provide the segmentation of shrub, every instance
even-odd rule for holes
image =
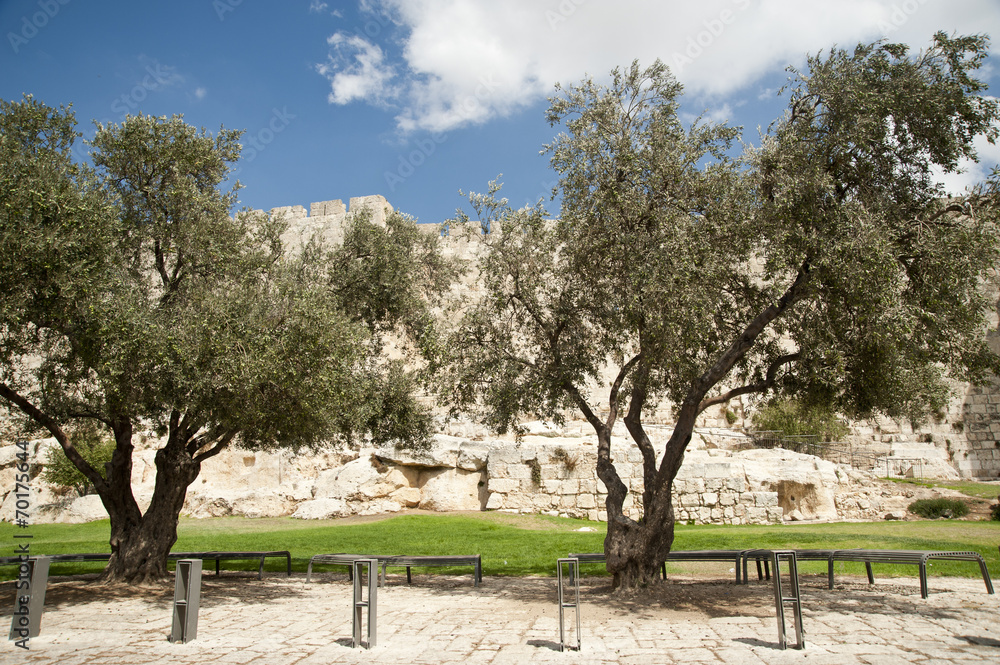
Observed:
[[[81,497],[96,491],[92,484],[65,455],[61,448],[50,449],[44,462],[45,468],[40,477],[50,484],[63,489],[74,491]],[[94,426],[80,427],[72,433],[71,438],[73,444],[82,457],[102,475],[105,475],[105,464],[111,461],[115,446],[113,440],[105,436]]]
[[[762,431],[781,431],[786,436],[816,436],[825,441],[840,440],[849,433],[847,426],[830,408],[818,405],[809,405],[796,400],[780,399],[769,402],[753,415],[752,421],[755,429]]]
[[[524,462],[530,469],[532,482],[537,486],[540,486],[542,481],[542,473],[541,466],[537,458],[532,458]]]
[[[562,447],[559,447],[553,451],[552,456],[553,460],[562,463],[567,472],[571,472],[576,468],[577,462],[576,458],[572,456]]]
[[[930,519],[961,517],[967,515],[969,511],[968,506],[960,500],[954,499],[936,498],[938,499],[926,499],[915,501],[909,505],[908,510],[912,513]]]

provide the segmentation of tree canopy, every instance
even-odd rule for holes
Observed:
[[[951,199],[934,183],[933,169],[954,170],[962,158],[975,158],[974,138],[997,138],[998,105],[975,75],[988,49],[986,37],[950,37],[940,32],[927,50],[911,54],[905,46],[880,42],[811,56],[805,72],[791,71],[787,113],[773,123],[757,144],[732,157],[739,129],[701,119],[685,125],[679,113],[681,87],[662,63],[614,71],[607,86],[589,80],[555,91],[547,116],[564,130],[545,148],[559,177],[560,214],[548,221],[542,205],[515,211],[497,196],[498,185],[469,197],[474,209],[500,231],[482,237],[485,293],[467,312],[451,341],[452,357],[442,390],[456,408],[473,410],[497,430],[510,429],[524,413],[559,419],[567,407],[582,414],[598,433],[598,475],[608,491],[608,567],[625,586],[651,582],[673,541],[673,514],[670,491],[697,418],[704,410],[743,395],[782,394],[825,405],[855,418],[878,414],[917,417],[945,403],[949,377],[980,382],[1000,367],[985,341],[990,303],[984,287],[999,259],[998,174],[966,196]],[[621,512],[627,489],[615,470],[610,433],[620,415],[644,459],[643,519],[635,521]],[[676,427],[662,450],[655,450],[643,426],[643,417],[663,399],[672,404]]]
[[[71,110],[50,108],[30,98],[0,104],[0,395],[8,406],[57,439],[69,459],[95,488],[112,518],[112,559],[105,577],[136,582],[163,575],[187,487],[197,476],[202,463],[234,443],[253,448],[310,446],[341,439],[421,445],[428,433],[429,415],[414,398],[417,377],[381,354],[386,334],[394,331],[416,339],[415,349],[432,352],[434,333],[428,301],[446,285],[452,270],[409,218],[394,212],[381,227],[360,214],[348,222],[343,245],[328,248],[315,238],[297,255],[286,254],[280,241],[284,220],[245,210],[233,214],[239,186],[221,188],[240,152],[239,132],[198,130],[177,117],[131,116],[120,124],[99,126],[91,145],[92,165],[73,163],[70,150],[78,135]],[[157,479],[151,505],[143,514],[130,488],[134,433],[150,427],[166,439],[156,455]],[[75,450],[73,432],[96,425],[115,439],[112,462],[95,469]]]

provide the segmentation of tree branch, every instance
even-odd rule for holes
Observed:
[[[233,430],[228,432],[210,449],[200,454],[192,456],[193,461],[199,464],[210,458],[215,456],[222,452],[236,436],[237,430]]]
[[[775,383],[778,367],[795,361],[801,358],[800,352],[779,357],[770,365],[764,379],[758,382],[733,389],[721,395],[708,399],[702,400],[698,408],[699,413],[712,406],[724,403],[741,395],[753,393],[761,393],[767,391]]]
[[[67,457],[88,480],[97,488],[105,488],[105,479],[80,454],[72,443],[70,438],[55,420],[54,418],[43,412],[27,399],[5,384],[0,382],[0,396],[12,403],[26,415],[39,424],[46,428],[59,443]]]

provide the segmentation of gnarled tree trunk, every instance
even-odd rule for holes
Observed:
[[[101,577],[102,582],[141,584],[159,581],[168,576],[167,565],[168,555],[177,538],[177,522],[185,500],[187,489],[200,473],[200,462],[194,460],[187,450],[182,437],[172,428],[166,445],[155,454],[156,477],[152,499],[146,513],[142,514],[133,496],[131,485],[131,432],[129,427],[129,442],[125,444],[119,439],[114,458],[109,466],[108,491],[100,494],[111,519],[111,558]]]
[[[670,490],[671,483],[666,483],[658,488],[652,485],[653,479],[646,474],[647,489],[643,495],[643,517],[637,521],[625,515],[623,509],[628,490],[610,459],[610,428],[598,432],[598,475],[607,488],[606,508],[608,515],[607,535],[604,542],[607,570],[614,575],[612,585],[614,589],[635,589],[658,583],[659,571],[673,543],[675,522]]]

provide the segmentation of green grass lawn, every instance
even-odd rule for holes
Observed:
[[[476,514],[448,515],[410,514],[362,522],[346,520],[305,521],[288,518],[249,519],[245,518],[181,519],[175,551],[240,550],[290,550],[295,571],[303,572],[313,554],[343,552],[364,554],[453,555],[482,554],[484,575],[554,575],[555,560],[572,552],[602,552],[605,524],[540,516],[521,516],[490,512]],[[808,524],[757,526],[677,526],[674,549],[825,548],[862,548],[978,551],[984,556],[993,576],[1000,575],[1000,522],[938,521]],[[0,524],[0,556],[14,555],[14,533],[33,535],[30,541],[32,554],[108,552],[109,521],[75,525],[37,525],[23,530],[6,523]],[[955,562],[933,562],[932,575],[979,576],[978,566]],[[103,565],[67,563],[54,566],[53,575],[100,571]],[[915,566],[876,566],[876,576],[916,576]],[[842,563],[837,574],[864,574],[863,564]],[[803,563],[802,572],[825,572],[825,563]],[[283,572],[285,562],[269,558],[266,569]],[[13,579],[15,567],[1,567],[0,579]],[[677,572],[705,569],[677,563],[673,568]],[[226,569],[240,568],[240,562],[227,562]],[[253,571],[257,565],[245,561],[242,568]],[[591,566],[587,573],[600,573],[600,566]],[[469,569],[457,568],[453,572],[466,575]],[[596,531],[580,532],[582,526]]]

